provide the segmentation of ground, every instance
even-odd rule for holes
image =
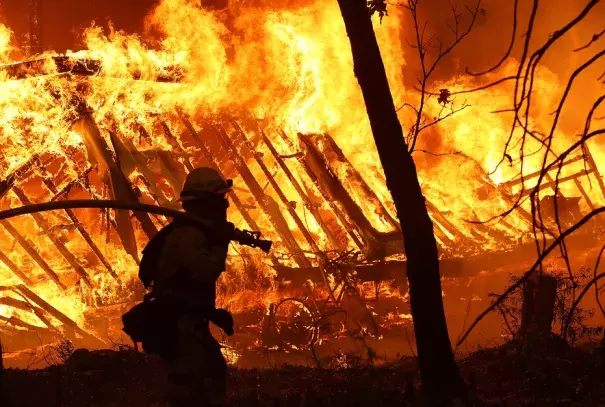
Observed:
[[[605,406],[605,350],[601,348],[571,348],[556,342],[537,351],[531,358],[521,353],[513,343],[498,348],[479,350],[459,362],[462,373],[471,387],[473,396],[488,406]],[[94,351],[78,350],[63,364],[36,371],[8,369],[3,376],[4,406],[164,406],[162,395],[166,386],[159,361],[153,357],[131,350],[111,351]],[[404,406],[417,404],[418,392],[412,389],[418,385],[417,369],[413,359],[405,358],[387,365],[332,369],[288,366],[265,370],[234,369],[230,371],[228,406]]]

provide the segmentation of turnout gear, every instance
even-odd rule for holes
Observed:
[[[199,168],[189,173],[181,194],[184,209],[196,217],[212,221],[216,230],[209,230],[187,221],[175,221],[164,228],[152,239],[144,250],[139,275],[145,287],[153,289],[144,301],[123,316],[124,330],[134,341],[142,342],[144,351],[157,353],[163,361],[169,381],[169,399],[173,406],[218,405],[224,398],[226,390],[227,367],[218,343],[210,333],[209,322],[213,322],[229,335],[233,335],[233,318],[227,310],[215,309],[216,281],[225,268],[229,242],[234,236],[234,227],[226,221],[227,204],[224,196],[231,187],[231,182],[226,181],[215,171],[209,168]]]

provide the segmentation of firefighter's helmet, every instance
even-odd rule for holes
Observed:
[[[221,196],[227,194],[231,189],[233,183],[231,179],[226,180],[214,169],[207,167],[201,167],[193,170],[188,174],[180,195],[182,201],[187,200],[203,198],[213,195]]]

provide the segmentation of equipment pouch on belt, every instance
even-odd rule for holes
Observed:
[[[155,299],[155,300],[142,302],[134,307],[122,316],[123,326],[123,330],[133,341],[142,343],[143,351],[150,353],[157,354],[161,356],[169,356],[176,348],[178,337],[178,314],[175,306],[169,301]]]

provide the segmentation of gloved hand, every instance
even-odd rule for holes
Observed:
[[[211,312],[209,316],[209,320],[214,324],[223,330],[228,336],[232,336],[234,333],[234,323],[233,318],[231,313],[224,309],[215,309]]]

